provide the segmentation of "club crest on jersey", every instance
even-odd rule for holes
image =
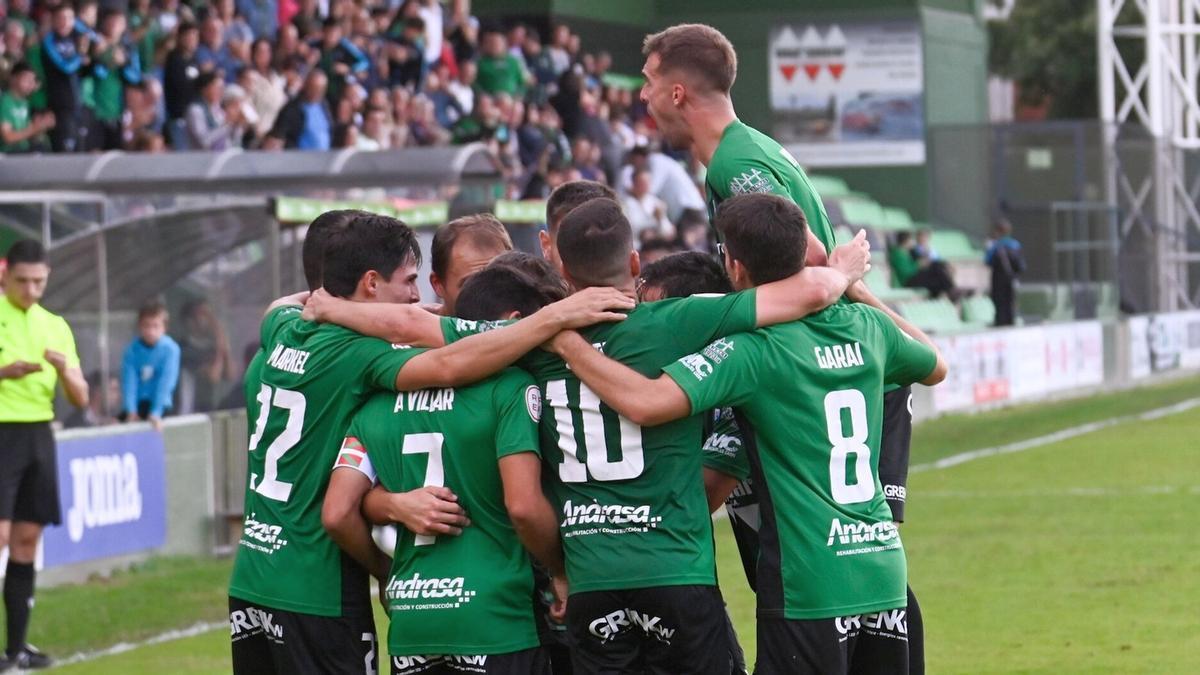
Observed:
[[[752,169],[731,179],[729,186],[730,191],[732,195],[736,195],[752,193],[769,193],[773,192],[772,186],[768,178],[758,169]]]
[[[537,386],[531,385],[525,389],[525,401],[529,415],[535,423],[540,422],[542,410],[542,402],[540,390]]]
[[[861,350],[861,344],[856,342],[843,345],[822,346],[814,347],[814,351],[818,365],[822,369],[841,369],[865,365]]]
[[[724,338],[720,338],[711,343],[703,349],[702,354],[714,363],[719,364],[725,360],[734,349],[734,343],[729,340]]]

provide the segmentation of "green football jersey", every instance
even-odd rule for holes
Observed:
[[[733,196],[746,193],[773,193],[790,199],[803,210],[811,230],[830,253],[836,245],[833,230],[821,199],[798,162],[785,148],[768,136],[735,119],[725,130],[708,167],[705,185],[709,215],[711,221],[720,203]]]
[[[757,580],[759,616],[770,618],[807,619],[838,617],[901,607],[906,604],[906,564],[902,545],[877,476],[884,382],[912,383],[928,376],[937,363],[934,351],[903,334],[885,314],[864,305],[836,305],[806,319],[716,341],[664,369],[687,394],[694,410],[734,405],[750,427],[744,429],[761,520]]]
[[[266,355],[256,382],[248,383],[248,419],[254,427],[249,441],[248,480],[244,503],[245,521],[230,585],[230,595],[271,608],[323,616],[343,616],[347,606],[368,601],[366,572],[344,555],[322,528],[321,511],[331,467],[354,412],[374,390],[393,389],[397,373],[413,352],[330,324],[317,324],[300,320],[300,307],[283,307],[272,312],[263,320],[262,341]],[[343,588],[362,588],[360,597],[343,597]]]
[[[386,594],[390,618],[388,645],[391,655],[453,654],[476,655],[502,654],[535,647],[539,642],[535,623],[534,582],[530,558],[520,542],[506,510],[498,460],[508,455],[538,451],[537,423],[541,412],[541,395],[531,376],[518,369],[510,369],[472,386],[375,395],[360,409],[349,429],[338,464],[357,467],[363,451],[378,482],[391,492],[404,492],[431,485],[446,486],[452,490],[472,521],[457,537],[420,536],[400,527]]]
[[[541,447],[549,493],[561,514],[560,526],[571,592],[615,590],[678,585],[716,585],[711,520],[704,491],[699,449],[703,439],[703,418],[699,415],[656,427],[642,428],[619,416],[575,377],[559,357],[538,349],[518,363],[533,374],[541,388],[546,409],[541,422]],[[755,295],[752,290],[725,296],[672,299],[637,305],[623,322],[599,324],[582,331],[583,336],[609,356],[648,376],[719,336],[732,334],[756,325]],[[485,327],[468,321],[445,319],[443,327],[447,342]]]

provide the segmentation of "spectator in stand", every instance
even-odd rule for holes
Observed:
[[[427,74],[424,91],[434,106],[435,117],[439,125],[447,129],[452,128],[465,113],[458,100],[447,89],[447,79],[449,68],[442,63],[434,70]]]
[[[365,74],[371,65],[368,58],[360,49],[344,36],[341,23],[332,17],[325,20],[322,29],[321,40],[314,46],[320,51],[316,66],[323,71],[327,77],[327,98],[332,103],[338,100],[347,85],[357,82],[357,76]]]
[[[945,293],[953,302],[958,299],[959,293],[955,286],[949,269],[943,262],[914,257],[915,240],[910,232],[902,231],[896,234],[895,245],[889,249],[888,258],[892,271],[894,285],[910,288],[922,288],[928,291],[931,298],[936,299]]]
[[[673,222],[679,222],[684,211],[688,209],[702,211],[706,211],[706,203],[698,188],[685,168],[680,163],[664,154],[652,151],[647,147],[639,147],[630,152],[627,166],[623,167],[620,173],[619,189],[623,192],[627,192],[631,189],[633,172],[640,168],[648,168],[651,178],[651,191],[667,204],[667,216]]]
[[[453,142],[460,144],[499,138],[501,143],[508,143],[508,131],[502,122],[502,112],[497,106],[493,97],[481,94],[478,98],[474,115],[462,118],[453,130]]]
[[[122,121],[122,142],[125,147],[133,148],[134,140],[139,134],[149,133],[160,138],[163,121],[160,116],[161,87],[157,81],[144,77],[142,83],[126,87],[124,93],[125,100]]]
[[[409,145],[423,147],[448,145],[451,139],[449,131],[438,125],[434,112],[433,103],[423,95],[416,95],[411,98],[408,111],[409,125]]]
[[[1001,219],[996,222],[993,232],[993,239],[988,243],[985,255],[985,263],[992,269],[990,295],[995,307],[995,327],[1015,325],[1016,315],[1016,289],[1019,277],[1024,271],[1026,267],[1022,252],[1021,244],[1012,235],[1012,225],[1005,219]]]
[[[10,17],[4,23],[4,30],[3,39],[0,43],[0,90],[8,89],[12,72],[16,65],[26,60],[26,31],[24,23]]]
[[[45,144],[42,138],[43,134],[54,127],[55,123],[54,113],[44,112],[35,115],[31,113],[29,97],[37,88],[36,76],[29,64],[21,62],[16,64],[12,71],[9,88],[0,97],[0,149],[5,153],[18,153],[41,149]]]
[[[291,22],[301,37],[305,37],[319,33],[322,29],[323,17],[320,0],[301,0],[299,9],[292,18]]]
[[[533,88],[530,94],[530,102],[537,104],[545,104],[555,92],[558,75],[555,69],[552,57],[542,44],[539,36],[536,31],[529,30],[522,45],[521,56],[524,60],[526,67],[531,79]]]
[[[604,172],[600,165],[600,150],[589,139],[583,136],[579,136],[572,140],[572,152],[573,166],[577,169],[584,179],[607,184]]]
[[[331,138],[332,148],[341,149],[357,147],[359,139],[358,129],[353,124],[347,123],[339,123],[334,126]]]
[[[571,58],[568,51],[571,35],[569,27],[563,24],[559,24],[554,27],[551,43],[547,50],[550,56],[554,71],[559,77],[571,67]]]
[[[193,300],[183,307],[183,327],[180,340],[182,372],[180,382],[179,413],[184,414],[195,412],[207,412],[215,409],[223,394],[222,385],[233,378],[235,370],[226,332],[206,300]]]
[[[677,237],[678,247],[686,251],[697,251],[707,253],[715,253],[715,243],[712,229],[709,225],[704,211],[689,209],[683,212],[677,224],[678,238]]]
[[[501,33],[493,31],[484,34],[481,53],[478,63],[478,88],[484,93],[494,95],[503,93],[515,97],[523,97],[529,77],[521,60],[508,51],[505,38]]]
[[[648,169],[644,168],[634,172],[631,190],[621,197],[622,207],[635,235],[641,237],[645,232],[665,240],[673,239],[675,235],[674,227],[666,216],[666,204],[650,191],[651,179]]]
[[[915,238],[915,244],[912,251],[913,257],[919,261],[924,260],[935,261],[940,260],[940,257],[932,247],[931,241],[932,231],[928,228],[921,228],[916,231]]]
[[[364,115],[362,131],[358,135],[356,147],[361,150],[372,151],[386,150],[391,148],[391,139],[388,132],[387,117],[387,109],[379,107],[368,107]]]
[[[427,67],[431,67],[441,59],[444,45],[445,13],[438,0],[418,0],[417,11],[425,30],[424,41],[424,61]]]
[[[186,132],[182,121],[190,104],[196,97],[196,80],[202,72],[196,54],[199,44],[199,28],[193,23],[184,23],[179,26],[175,47],[166,58],[163,76],[164,99],[167,115],[167,135],[173,147],[180,148],[186,147]]]
[[[147,421],[156,429],[160,428],[162,418],[171,410],[180,367],[180,346],[166,333],[168,320],[167,308],[161,302],[150,302],[139,309],[137,326],[138,336],[129,345],[125,351],[123,359],[121,385],[122,397],[122,411],[119,417],[120,421]]]
[[[672,241],[655,237],[641,239],[641,244],[639,250],[639,260],[643,269],[647,266],[669,255],[681,251],[680,247]]]
[[[93,133],[89,135],[91,149],[115,150],[123,147],[123,121],[126,87],[141,84],[142,73],[139,53],[126,33],[127,24],[125,15],[120,12],[112,11],[106,13],[101,21],[101,31],[105,46],[98,54],[91,74],[92,86],[92,113],[95,123]]]
[[[314,150],[327,150],[331,148],[334,119],[326,95],[328,81],[323,71],[314,68],[305,79],[300,94],[292,99],[281,111],[269,136],[279,143],[274,147],[285,147],[289,149]]]
[[[424,49],[425,45],[425,23],[420,17],[398,18],[388,32],[388,41],[386,47],[387,58],[388,86],[393,87],[401,86],[418,91],[425,76],[426,69]]]
[[[239,12],[245,19],[251,30],[253,35],[270,39],[275,37],[278,27],[278,0],[237,0],[236,4]]]
[[[447,84],[447,90],[456,100],[463,116],[471,115],[475,108],[475,85],[478,71],[475,61],[467,61],[460,64],[458,77]]]
[[[209,13],[200,24],[199,33],[200,38],[195,57],[201,72],[224,72],[230,58],[224,42],[225,31],[223,21],[214,13]]]
[[[273,68],[273,53],[271,43],[264,38],[259,38],[251,45],[251,66],[242,70],[237,81],[247,93],[248,100],[258,119],[255,129],[257,135],[262,138],[270,131],[280,111],[287,102],[286,78]]]
[[[48,105],[55,118],[56,124],[50,131],[51,144],[55,152],[75,152],[83,149],[84,133],[81,82],[82,71],[90,65],[89,51],[92,39],[77,30],[74,11],[70,3],[65,2],[54,8],[51,27],[41,44],[41,51]]]
[[[223,150],[242,146],[247,124],[244,112],[245,93],[236,85],[231,85],[227,90],[217,72],[203,73],[198,80],[199,98],[189,106],[186,118],[186,127],[190,148],[201,150]]]
[[[36,34],[38,29],[38,24],[33,18],[31,8],[32,4],[32,0],[9,0],[8,5],[7,21],[18,24],[22,27],[24,35],[29,36],[31,41]]]

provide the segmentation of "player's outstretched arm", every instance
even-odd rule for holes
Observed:
[[[274,301],[269,305],[264,313],[264,316],[281,307],[300,305],[305,305],[310,296],[310,291],[304,291],[282,297]]]
[[[472,383],[498,372],[562,331],[603,322],[622,321],[626,316],[623,312],[634,308],[634,301],[614,288],[589,288],[541,309],[530,316],[510,325],[471,336],[446,347],[425,352],[408,361],[397,374],[395,386],[399,392],[432,387],[452,387]]]
[[[431,536],[460,535],[463,528],[469,526],[470,522],[461,506],[457,503],[457,496],[448,488],[441,486],[429,486],[402,493],[391,493],[381,486],[376,486],[367,493],[362,502],[362,511],[369,522],[376,525],[400,524],[415,534]]]
[[[756,288],[756,326],[761,327],[796,320],[824,309],[838,300],[852,284],[861,279],[870,268],[870,246],[864,230],[860,230],[853,240],[836,248],[828,258],[828,267],[807,266],[797,274],[785,279],[765,284]]]
[[[690,402],[683,390],[671,378],[662,376],[651,379],[602,354],[574,331],[564,331],[551,342],[549,348],[563,358],[574,373],[606,403],[621,415],[639,426],[654,426],[692,415]]]
[[[386,584],[392,560],[376,546],[371,538],[369,526],[361,513],[360,506],[364,497],[371,489],[371,480],[359,471],[343,468],[333,469],[322,510],[322,525],[333,540],[377,579]]]
[[[931,349],[936,356],[936,365],[930,375],[919,382],[925,385],[932,386],[942,382],[948,373],[948,365],[936,344],[919,328],[901,316],[880,300],[871,292],[864,282],[860,280],[849,289],[847,296],[853,301],[871,306],[886,314],[903,332]]]
[[[309,298],[302,315],[303,319],[324,323],[334,323],[364,335],[379,338],[395,344],[403,344],[421,347],[442,347],[445,343],[438,316],[417,305],[384,303],[366,303],[354,302],[333,296],[323,289],[319,289]]]

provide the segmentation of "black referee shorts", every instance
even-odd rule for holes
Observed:
[[[0,520],[20,521],[48,525],[61,524],[61,510],[58,487],[56,459],[56,446],[50,422],[19,423],[5,422],[0,424]]]

